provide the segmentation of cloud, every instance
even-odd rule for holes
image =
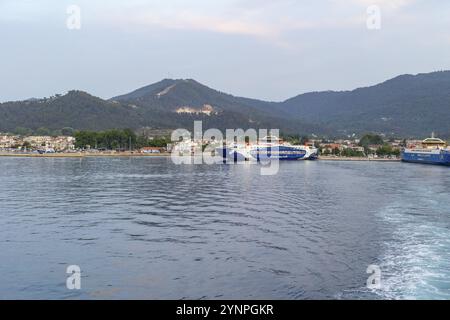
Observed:
[[[228,34],[246,35],[262,37],[275,37],[279,30],[273,26],[255,21],[250,21],[245,19],[233,18],[229,18],[211,14],[207,15],[192,11],[179,11],[168,14],[148,12],[138,13],[132,16],[131,21],[128,18],[127,21],[142,26],[163,27],[169,29],[204,31]],[[118,17],[119,21],[122,18]]]
[[[87,21],[99,24],[107,24],[115,28],[162,29],[202,32],[210,32],[227,35],[237,35],[258,38],[277,45],[287,43],[290,35],[311,30],[333,30],[346,29],[354,27],[365,27],[366,7],[375,4],[382,6],[383,14],[393,15],[390,13],[420,0],[330,0],[314,1],[280,0],[275,1],[263,0],[193,0],[189,2],[178,0],[157,1],[133,0],[123,1],[111,0],[107,3],[94,0],[77,0]],[[35,1],[27,0],[20,1],[2,0],[0,6],[5,15],[21,21],[34,20],[45,15],[50,21],[52,16],[61,17],[64,13],[64,2],[56,5],[49,0],[42,0],[39,5]]]
[[[235,2],[217,0],[214,6],[193,6],[187,7],[183,4],[173,5],[169,3],[154,5],[130,5],[113,15],[109,13],[105,16],[105,20],[118,25],[135,26],[142,28],[159,28],[203,32],[213,32],[223,34],[249,36],[276,41],[280,41],[286,33],[315,29],[344,28],[358,24],[362,21],[360,17],[342,14],[337,16],[330,14],[334,0],[328,0],[317,3],[307,4],[292,0],[268,1],[260,0],[259,4],[252,0],[242,0]],[[360,15],[365,15],[365,10],[360,10]]]
[[[348,6],[349,2],[358,5],[367,7],[371,5],[377,5],[384,8],[393,9],[398,9],[412,4],[417,1],[415,0],[338,0],[336,1]]]

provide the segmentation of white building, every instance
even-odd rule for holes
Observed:
[[[30,136],[26,137],[10,135],[0,135],[0,149],[4,150],[13,148],[22,149],[25,143],[29,149],[53,149],[57,151],[67,151],[75,149],[75,137],[65,136],[52,137],[50,136]]]
[[[75,138],[68,136],[59,136],[55,137],[47,136],[31,136],[23,138],[23,141],[29,143],[33,149],[38,149],[42,148],[49,149],[53,149],[57,151],[66,151],[75,149]]]
[[[19,136],[4,135],[0,135],[0,149],[10,149],[23,144],[23,142],[20,138]]]

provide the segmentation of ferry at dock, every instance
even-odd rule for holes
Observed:
[[[262,161],[271,159],[282,160],[314,160],[318,158],[318,149],[314,147],[299,145],[292,145],[274,136],[267,136],[260,140],[255,144],[240,144],[236,143],[229,145],[217,148],[216,153],[223,156],[223,158],[234,162],[243,161]]]
[[[450,166],[450,150],[446,142],[438,138],[434,138],[434,133],[431,138],[428,138],[422,141],[422,148],[406,148],[402,151],[401,155],[402,161],[407,162],[428,164],[441,165],[445,165]]]

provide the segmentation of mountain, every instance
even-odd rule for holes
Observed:
[[[280,111],[288,113],[292,118],[327,126],[331,126],[338,132],[344,134],[372,131],[403,136],[427,136],[433,131],[444,136],[450,136],[450,71],[443,71],[424,74],[412,75],[402,75],[377,85],[358,89],[352,91],[332,92],[316,92],[299,95],[282,103],[278,107]]]
[[[112,98],[113,102],[136,106],[145,118],[154,118],[156,112],[159,119],[163,114],[167,120],[164,124],[159,124],[165,126],[190,128],[194,120],[203,120],[205,128],[218,128],[224,130],[228,128],[282,128],[286,132],[307,134],[311,132],[325,131],[324,129],[314,125],[304,123],[300,120],[292,121],[272,111],[276,103],[234,96],[210,88],[192,79],[166,79],[159,82],[136,90],[130,93]]]
[[[50,98],[42,99],[36,99],[14,102],[8,102],[0,104],[0,131],[7,132],[13,131],[19,127],[23,127],[35,130],[41,127],[45,127],[49,129],[56,130],[66,127],[70,127],[78,129],[92,129],[101,130],[109,128],[121,128],[134,127],[142,122],[132,107],[125,105],[103,100],[81,91],[71,91],[64,95],[58,95]]]
[[[80,130],[102,130],[114,128],[125,128],[138,129],[144,127],[171,129],[182,128],[192,129],[195,120],[202,120],[204,129],[213,128],[224,130],[228,128],[280,128],[289,133],[301,133],[316,132],[323,129],[316,126],[280,118],[265,111],[271,103],[243,98],[237,98],[211,89],[193,80],[163,80],[163,81],[136,91],[130,94],[108,100],[104,100],[81,91],[71,91],[66,94],[43,99],[32,99],[23,101],[0,103],[0,132],[16,132],[18,128],[26,128],[34,131],[43,127],[54,131],[68,127]]]
[[[425,137],[433,131],[442,136],[450,136],[450,71],[413,75],[402,75],[377,85],[348,91],[331,91],[306,93],[282,102],[270,102],[233,96],[210,88],[192,79],[168,79],[107,100],[100,99],[82,91],[71,91],[64,95],[58,95],[45,99],[34,99],[23,101],[0,103],[0,131],[13,131],[19,127],[29,128],[33,130],[43,127],[54,130],[69,127],[76,129],[103,130],[113,128],[127,128],[136,129],[147,127],[167,129],[184,128],[191,129],[195,120],[202,120],[204,129],[211,128],[225,129],[230,128],[279,128],[282,132],[292,134],[319,134],[339,136],[372,131],[389,135]]]
[[[153,110],[175,112],[180,114],[185,113],[195,113],[216,114],[226,112],[240,113],[247,118],[251,114],[263,114],[267,117],[272,116],[277,116],[270,111],[276,103],[233,96],[210,88],[192,79],[180,79],[176,80],[168,79],[159,82],[136,90],[127,94],[112,98],[111,100],[139,106]]]

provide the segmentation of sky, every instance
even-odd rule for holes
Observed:
[[[236,95],[274,101],[281,101],[305,92],[328,90],[347,90],[378,83],[401,74],[413,74],[450,69],[450,1],[442,0],[168,0],[0,0],[0,101],[6,101],[48,96],[74,89],[83,90],[103,98],[109,98],[167,78],[191,78],[218,90]]]

